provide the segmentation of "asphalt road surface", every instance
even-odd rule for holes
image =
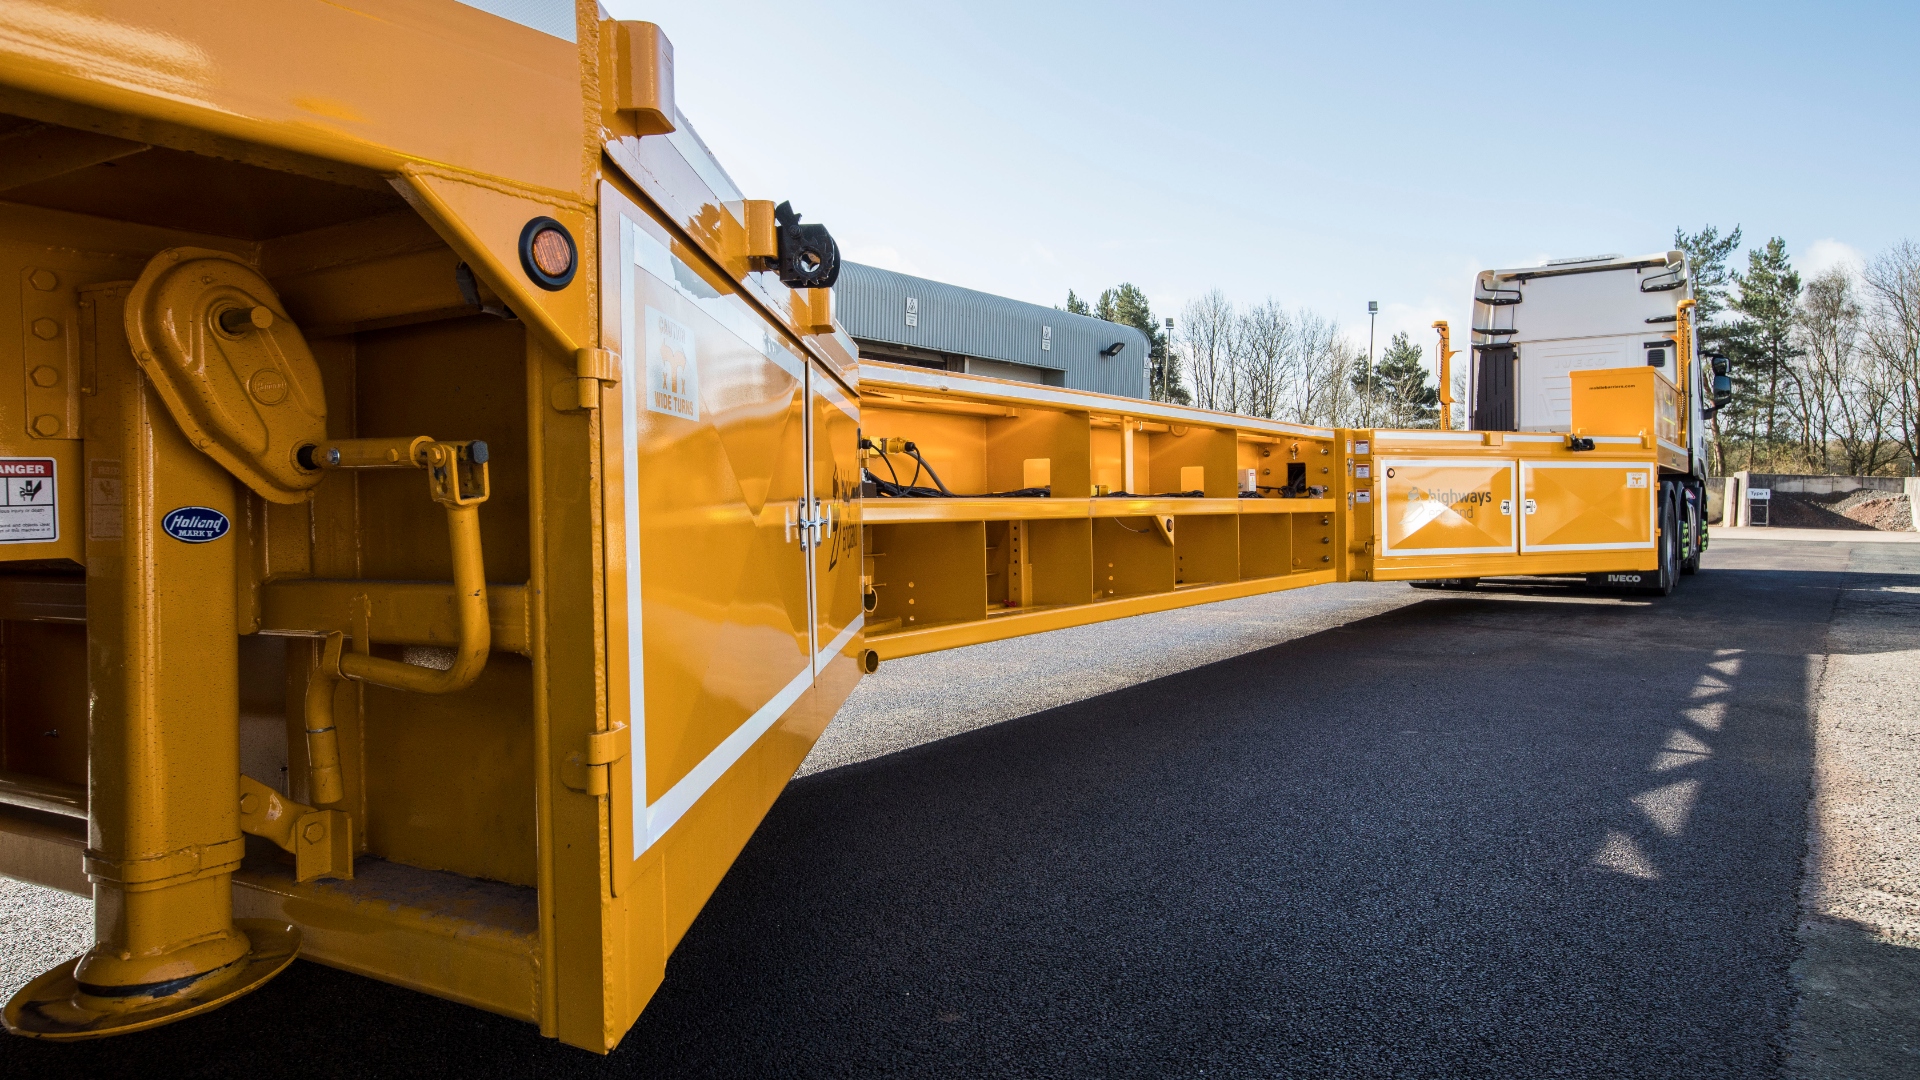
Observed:
[[[905,1076],[1760,1077],[1788,1069],[1818,707],[1833,640],[1858,653],[1920,649],[1920,546],[1721,541],[1674,597],[1653,602],[1538,585],[1445,595],[1377,585],[1222,607],[1190,624],[1165,615],[891,664],[864,688],[758,832],[672,959],[665,984],[620,1048],[604,1060],[539,1038],[534,1028],[303,962],[251,997],[204,1018],[121,1039],[64,1046],[0,1042],[0,1069],[15,1075],[670,1076],[775,1077]],[[1843,610],[1874,632],[1832,633]],[[1117,668],[1147,680],[1111,686]],[[1047,708],[1017,716],[1023,694]],[[1886,602],[1848,608],[1855,594]]]

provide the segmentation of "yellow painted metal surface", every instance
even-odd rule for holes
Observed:
[[[671,952],[870,660],[1334,581],[1647,568],[1654,558],[1632,478],[1661,455],[1657,400],[1602,408],[1596,449],[1577,452],[1559,436],[1343,431],[858,360],[822,289],[790,289],[771,272],[773,201],[738,192],[673,104],[670,43],[657,26],[607,22],[580,0],[571,42],[449,0],[297,1],[250,13],[105,0],[37,0],[0,7],[0,242],[0,349],[0,472],[33,488],[0,524],[0,870],[99,895],[99,948],[35,985],[88,1008],[85,986],[204,974],[198,987],[73,1030],[129,1029],[192,1015],[278,971],[296,934],[310,958],[536,1023],[545,1034],[597,1052],[616,1046],[661,981]],[[960,498],[864,496],[862,469],[915,468],[906,441]],[[567,232],[572,277],[543,283],[522,262],[524,238],[543,219]],[[226,531],[180,539],[164,519],[183,507],[220,515]],[[243,827],[291,850],[241,861]],[[89,825],[87,845],[33,814]]]

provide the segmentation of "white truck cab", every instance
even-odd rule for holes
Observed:
[[[1694,355],[1681,359],[1678,351],[1698,335],[1680,332],[1683,302],[1693,298],[1685,254],[1675,250],[1635,257],[1613,255],[1549,261],[1540,266],[1482,271],[1476,278],[1472,326],[1471,427],[1484,431],[1570,431],[1571,371],[1647,366],[1670,387],[1685,391],[1677,382],[1684,378],[1694,385],[1678,396],[1686,413],[1674,435],[1688,445],[1666,447],[1686,460],[1686,473],[1705,477],[1702,441],[1705,415],[1710,415],[1712,371]]]
[[[1683,252],[1672,250],[1636,257],[1612,255],[1551,260],[1534,267],[1484,271],[1476,276],[1471,332],[1470,427],[1479,431],[1564,432],[1575,450],[1594,446],[1575,426],[1573,372],[1651,368],[1651,384],[1639,376],[1625,382],[1653,389],[1649,427],[1638,433],[1655,448],[1659,469],[1660,569],[1655,573],[1588,574],[1590,584],[1624,584],[1668,592],[1679,575],[1696,572],[1706,543],[1705,424],[1732,391],[1723,357],[1700,357],[1688,263]],[[1594,390],[1593,379],[1581,379],[1586,391]]]

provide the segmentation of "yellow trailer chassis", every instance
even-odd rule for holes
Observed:
[[[1332,582],[1654,570],[1664,536],[1656,412],[1633,371],[1576,392],[1576,431],[1565,435],[1329,429],[859,361],[820,288],[782,284],[774,207],[742,197],[673,105],[671,46],[654,25],[603,21],[590,1],[542,32],[449,0],[291,0],[273,5],[18,0],[0,8],[0,273],[16,299],[1,304],[0,455],[0,872],[94,898],[97,943],[8,1002],[5,1026],[23,1036],[84,1039],[179,1020],[253,989],[298,955],[536,1023],[545,1034],[600,1052],[616,1045],[662,980],[666,958],[861,673],[882,659],[1232,597]],[[865,474],[926,463],[962,498],[871,498]]]

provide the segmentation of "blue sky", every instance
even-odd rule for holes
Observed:
[[[1142,286],[1161,315],[1216,285],[1237,301],[1275,300],[1335,317],[1364,344],[1368,299],[1381,302],[1380,340],[1399,329],[1430,345],[1433,318],[1465,327],[1473,273],[1563,256],[1665,250],[1676,225],[1743,225],[1751,242],[1779,234],[1802,267],[1816,269],[1920,236],[1919,5],[1313,5],[969,2],[949,5],[603,1],[616,17],[658,21],[675,44],[678,103],[749,197],[783,199],[832,230],[849,258],[1049,305],[1126,280]]]

